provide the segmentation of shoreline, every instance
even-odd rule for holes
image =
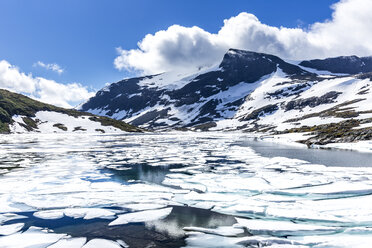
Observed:
[[[217,131],[199,131],[189,130],[185,131],[175,130],[165,130],[159,131],[153,130],[155,131],[149,131],[144,133],[162,134],[165,133],[204,133],[202,134],[211,133],[222,133],[241,134],[245,135],[250,138],[261,141],[281,144],[291,146],[312,149],[339,150],[343,150],[364,153],[372,153],[372,140],[361,140],[356,142],[330,143],[322,145],[313,144],[309,146],[299,141],[304,140],[310,138],[315,135],[310,135],[310,133],[293,133],[277,134],[255,133],[250,133],[239,130],[229,131],[215,130]],[[99,136],[116,135],[127,135],[140,134],[138,133],[129,132],[111,133],[105,133],[79,132],[66,132],[64,133],[60,132],[56,133],[34,132],[26,132],[24,133],[0,133],[0,137],[4,135],[52,135],[64,135],[68,134],[79,135],[95,135]]]
[[[261,134],[256,137],[262,141],[266,141],[276,143],[301,147],[312,149],[339,150],[344,150],[357,152],[364,153],[372,153],[372,140],[363,140],[355,142],[343,143],[330,143],[323,145],[319,145],[313,144],[309,146],[305,144],[298,142],[306,138],[311,137],[306,134],[308,133],[287,133],[289,134],[269,135],[265,134]]]

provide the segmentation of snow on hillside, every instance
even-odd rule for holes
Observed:
[[[311,132],[316,131],[328,136],[327,132],[340,133],[340,137],[350,131],[354,131],[349,140],[369,139],[372,135],[371,123],[372,119],[372,71],[368,72],[368,67],[359,67],[360,61],[370,61],[366,58],[343,57],[302,62],[294,61],[286,61],[272,55],[232,49],[227,52],[220,65],[190,73],[169,72],[158,75],[127,79],[112,84],[101,91],[81,106],[81,110],[118,119],[142,127],[158,130],[178,128],[209,130],[244,130],[252,132]],[[328,137],[326,142],[338,137]],[[360,74],[349,74],[350,70]]]
[[[161,89],[174,90],[181,88],[192,81],[200,75],[212,71],[216,71],[221,69],[217,66],[219,65],[215,65],[210,67],[205,68],[201,68],[197,71],[190,71],[184,72],[172,71],[159,74],[154,76],[150,78],[146,77],[140,81],[139,81],[138,85],[142,87],[151,88]]]
[[[166,108],[169,108],[168,115],[163,118],[156,119],[156,123],[160,124],[164,123],[170,126],[177,124],[181,120],[184,125],[192,123],[196,119],[204,117],[199,115],[204,104],[213,101],[219,102],[215,109],[221,116],[219,119],[223,120],[224,119],[233,117],[235,113],[235,109],[232,110],[225,107],[228,104],[239,100],[243,98],[255,89],[259,83],[248,84],[244,82],[240,83],[209,97],[201,97],[197,103],[192,104],[188,105],[176,106],[176,104],[170,101]],[[154,106],[147,108],[137,113],[133,114],[130,118],[124,119],[125,122],[130,122],[153,111],[157,111],[161,110],[164,106],[158,104]],[[143,127],[148,127],[149,125],[144,124]],[[172,121],[173,118],[177,121]]]
[[[318,82],[308,81],[298,92],[294,92],[288,89],[305,83],[291,84],[279,84],[287,79],[280,73],[276,73],[275,75],[261,82],[259,86],[250,94],[247,100],[239,109],[234,117],[239,119],[252,112],[253,109],[271,104],[278,106],[278,110],[272,113],[264,114],[256,120],[257,124],[276,127],[276,130],[280,131],[300,126],[309,126],[333,123],[337,123],[346,119],[329,116],[322,117],[320,116],[309,117],[295,122],[287,122],[289,119],[300,118],[307,114],[316,114],[346,102],[360,99],[361,101],[346,106],[357,112],[372,110],[372,94],[357,94],[364,90],[371,89],[372,82],[368,79],[360,80],[353,77],[346,77],[326,79]],[[330,92],[335,92],[339,95],[331,100],[320,103],[316,106],[312,106],[310,101],[309,106],[305,106],[288,110],[285,107],[289,102],[304,99],[313,99],[313,101],[322,96]],[[371,114],[360,114],[359,119],[371,118]],[[282,92],[276,97],[268,97],[278,92]]]
[[[66,114],[54,112],[46,111],[40,111],[36,113],[36,116],[31,118],[33,120],[37,123],[37,128],[35,128],[30,132],[51,133],[64,133],[68,132],[81,133],[123,133],[120,129],[110,126],[104,126],[100,123],[89,119],[90,116],[82,116],[74,117]],[[12,133],[28,133],[31,131],[26,128],[27,124],[25,121],[26,116],[20,116],[16,115],[12,118],[14,122],[10,127]]]

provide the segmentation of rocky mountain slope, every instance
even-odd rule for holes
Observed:
[[[309,143],[323,143],[371,139],[372,135],[372,72],[372,58],[359,58],[354,56],[296,62],[285,61],[273,55],[230,49],[218,66],[187,74],[172,72],[149,76],[127,79],[112,84],[99,91],[96,95],[81,106],[81,110],[118,119],[143,127],[155,129],[174,128],[186,128],[208,130],[237,130],[256,131],[272,133],[307,132],[311,134],[304,142]]]
[[[112,132],[134,132],[141,131],[141,129],[117,120],[106,117],[96,116],[90,113],[86,113],[75,110],[61,108],[34,100],[23,95],[0,89],[0,133],[13,133],[36,132],[46,133],[65,132],[95,132],[99,133]]]
[[[302,61],[299,65],[315,69],[322,71],[328,71],[332,73],[343,73],[350,74],[367,73],[372,71],[372,57],[364,57],[360,58],[356,56],[343,56],[339,57],[333,58],[328,58],[323,60],[315,59],[317,60]]]

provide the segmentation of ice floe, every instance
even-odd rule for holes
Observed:
[[[113,241],[102,239],[92,239],[83,246],[83,248],[96,248],[100,247],[109,248],[121,248],[122,246],[118,243]]]
[[[130,213],[119,215],[118,218],[109,224],[110,226],[117,225],[121,225],[134,222],[144,222],[156,220],[164,218],[169,215],[172,210],[171,206],[170,208],[167,208],[155,210],[149,210]]]
[[[22,233],[16,233],[11,235],[5,236],[0,237],[0,247],[10,247],[14,248],[29,247],[46,247],[55,243],[63,237],[67,235],[63,234],[59,234],[49,233],[45,231],[40,228],[34,227],[30,227],[28,230]]]
[[[15,223],[17,224],[4,225],[0,226],[0,235],[10,235],[15,233],[19,231],[23,228],[24,224],[22,223]]]
[[[370,207],[372,203],[372,167],[329,167],[283,156],[267,157],[260,155],[246,142],[251,136],[239,133],[176,133],[95,136],[76,134],[69,136],[32,134],[0,136],[0,162],[8,167],[0,177],[0,247],[100,247],[126,247],[126,237],[111,240],[99,237],[70,236],[74,229],[53,230],[53,226],[43,227],[42,223],[67,223],[72,226],[77,223],[94,225],[98,223],[111,230],[118,228],[126,228],[133,224],[179,237],[187,233],[186,243],[188,247],[242,247],[246,246],[297,247],[368,247],[372,233]],[[177,216],[177,209],[189,207],[210,210],[234,220],[224,225],[224,219],[219,216],[201,225],[201,221],[189,221],[185,216],[195,219],[186,211]]]
[[[57,242],[47,247],[50,248],[67,248],[65,247],[72,248],[80,248],[86,243],[87,239],[85,238],[65,238],[61,239]]]

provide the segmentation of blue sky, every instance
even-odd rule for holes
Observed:
[[[0,0],[0,87],[21,93],[42,101],[60,106],[69,107],[75,106],[92,96],[107,83],[115,82],[127,77],[173,71],[195,72],[197,68],[212,66],[219,62],[229,48],[241,49],[274,54],[284,59],[299,60],[347,55],[372,56],[372,0],[190,0],[137,0],[133,1],[119,0],[96,1],[92,0]]]
[[[39,0],[1,0],[0,5],[0,60],[6,60],[11,64],[19,67],[21,71],[38,76],[49,78],[61,83],[77,82],[95,89],[103,87],[106,82],[113,82],[133,74],[124,70],[120,71],[114,68],[113,62],[117,54],[115,47],[121,47],[127,50],[136,48],[138,42],[147,34],[151,34],[175,24],[189,27],[195,25],[211,33],[217,33],[223,24],[223,20],[237,15],[242,12],[252,13],[258,17],[261,22],[273,26],[298,27],[299,25],[306,28],[309,24],[331,18],[332,11],[329,6],[337,1],[327,0],[303,0],[299,1],[287,0],[236,0],[232,1],[212,0],[189,0],[185,1],[163,0],[154,1],[150,0],[123,1],[115,0],[105,1],[83,0],[65,0],[61,1]],[[34,65],[38,61],[45,63],[56,63],[64,69],[63,73],[59,74]]]

